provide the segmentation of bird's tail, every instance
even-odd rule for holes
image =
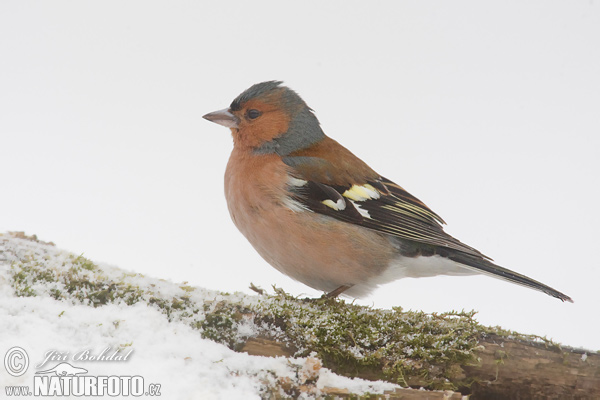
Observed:
[[[537,290],[564,301],[573,303],[573,300],[568,296],[542,283],[523,275],[497,265],[488,260],[458,251],[451,251],[445,256],[449,259],[458,263],[462,264],[466,267],[487,275]]]

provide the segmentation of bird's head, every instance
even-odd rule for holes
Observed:
[[[215,123],[231,128],[234,140],[234,145],[247,149],[257,154],[269,154],[273,153],[283,156],[308,147],[322,140],[325,136],[316,117],[311,110],[296,92],[282,85],[281,81],[268,81],[253,85],[234,99],[229,108],[207,114],[202,117]]]

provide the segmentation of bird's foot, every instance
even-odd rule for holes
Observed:
[[[324,294],[321,298],[335,298],[339,295],[353,286],[354,285],[343,285],[328,293]]]

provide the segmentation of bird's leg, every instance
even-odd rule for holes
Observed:
[[[324,298],[335,298],[343,292],[352,287],[354,285],[342,285],[334,290],[322,296]]]

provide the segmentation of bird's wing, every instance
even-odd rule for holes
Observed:
[[[353,177],[348,169],[322,158],[298,156],[296,157],[284,157],[283,161],[290,169],[289,189],[291,198],[313,212],[330,216],[339,220],[391,235],[417,243],[444,247],[461,251],[479,257],[488,258],[472,247],[468,246],[444,232],[442,226],[444,221],[421,201],[393,182],[374,173]],[[344,184],[331,178],[345,173]]]
[[[444,232],[442,226],[443,220],[422,202],[395,183],[378,175],[367,166],[344,149],[339,147],[341,153],[332,161],[320,157],[302,156],[283,157],[283,161],[289,168],[290,177],[288,181],[290,197],[303,208],[376,231],[384,233],[409,241],[401,243],[401,253],[408,256],[430,256],[435,254],[456,262],[476,271],[538,290],[565,301],[573,302],[570,297],[546,285],[525,276],[492,263],[490,258]],[[345,160],[357,164],[359,168],[350,168]]]

